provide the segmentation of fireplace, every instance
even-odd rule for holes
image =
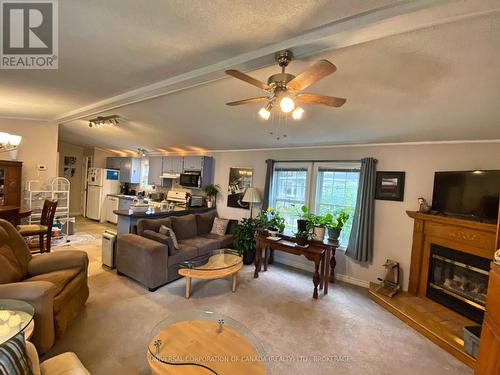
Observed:
[[[427,297],[434,300],[480,324],[482,323],[485,309],[490,260],[433,243],[430,244],[430,254],[427,291]]]

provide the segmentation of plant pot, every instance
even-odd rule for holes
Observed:
[[[276,237],[279,235],[279,231],[274,229],[268,229],[268,232],[269,236]]]
[[[297,223],[298,231],[301,232],[307,231],[307,227],[308,221],[304,219],[297,219]]]
[[[208,202],[207,200],[207,206],[208,208],[212,208],[213,206],[213,201],[209,200]]]
[[[308,242],[308,238],[301,238],[297,237],[296,240],[297,245],[301,246],[305,246]]]
[[[325,236],[325,227],[316,227],[316,225],[313,229],[313,239],[317,241],[323,241]]]
[[[246,265],[250,265],[254,263],[256,252],[256,250],[248,250],[250,251],[245,251],[243,255],[243,263]]]
[[[328,238],[331,240],[338,240],[341,233],[342,228],[338,228],[328,227]]]

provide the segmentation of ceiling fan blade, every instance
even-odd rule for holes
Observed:
[[[265,102],[269,101],[269,98],[267,97],[253,97],[255,98],[250,98],[232,102],[226,103],[226,105],[233,106],[235,106],[245,104],[254,103]]]
[[[346,98],[340,98],[328,96],[320,95],[309,93],[300,93],[296,95],[297,100],[307,103],[320,104],[335,107],[340,107],[346,102]]]
[[[306,88],[330,74],[336,71],[336,66],[332,63],[327,60],[319,60],[313,64],[307,69],[303,72],[290,81],[287,85],[288,88],[294,90],[302,90]]]
[[[236,70],[230,69],[232,70],[226,70],[225,73],[233,77],[244,81],[248,83],[264,90],[268,90],[272,88],[271,87],[265,83],[254,78],[237,70]]]

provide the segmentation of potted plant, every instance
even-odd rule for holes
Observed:
[[[255,237],[261,227],[260,223],[258,219],[244,218],[238,225],[235,230],[234,245],[239,254],[243,256],[243,263],[247,265],[252,264],[254,260],[256,251],[256,244]]]
[[[331,219],[327,224],[328,232],[328,238],[331,240],[338,240],[342,229],[349,219],[350,215],[343,208],[341,211],[333,215]]]
[[[311,219],[313,215],[309,210],[307,206],[303,204],[299,211],[296,207],[296,215],[298,216],[297,223],[298,231],[306,231],[308,227],[308,223]]]
[[[259,221],[259,224],[262,229],[267,229],[267,230],[271,236],[276,236],[284,231],[285,227],[285,220],[283,216],[277,211],[270,207],[265,211],[261,211],[256,219]]]
[[[311,218],[308,225],[309,229],[312,229],[313,233],[313,239],[319,241],[323,241],[325,236],[326,226],[332,219],[333,216],[330,214],[324,215],[326,216],[321,215],[317,215],[311,214]]]
[[[295,234],[296,243],[300,246],[305,246],[308,242],[310,232],[307,230],[298,230]]]
[[[215,207],[215,205],[216,197],[220,190],[220,186],[216,184],[210,184],[206,186],[205,185],[204,192],[207,199],[207,207],[212,208],[210,207]]]

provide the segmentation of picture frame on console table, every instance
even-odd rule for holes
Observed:
[[[405,176],[405,172],[396,172],[390,171],[392,172],[379,171],[381,172],[376,172],[376,178],[375,199],[379,200],[402,201],[404,200],[404,192]]]
[[[250,209],[250,204],[242,201],[243,197],[245,193],[246,189],[252,186],[253,178],[253,168],[231,167],[229,173],[228,193],[227,200],[227,206],[230,207],[244,209]]]

